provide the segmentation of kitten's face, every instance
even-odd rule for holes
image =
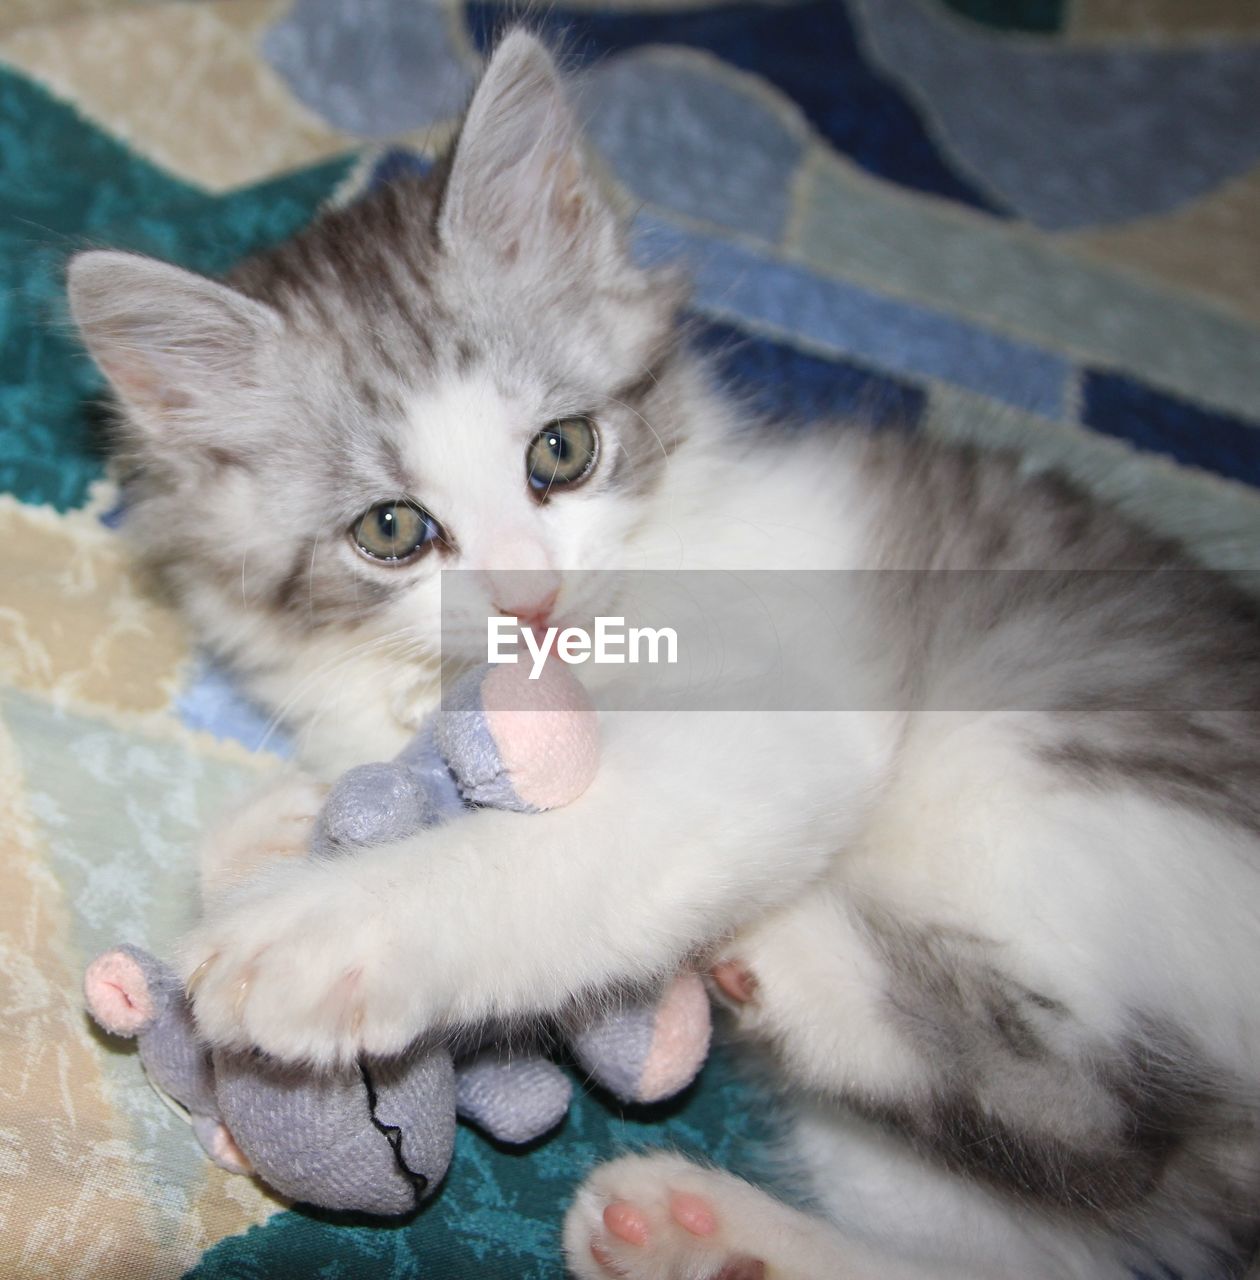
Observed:
[[[610,604],[592,595],[590,578],[560,578],[562,570],[611,568],[621,563],[677,439],[664,411],[676,289],[629,264],[613,216],[588,178],[548,56],[534,41],[518,33],[501,45],[473,102],[451,162],[430,179],[405,181],[322,220],[292,243],[242,266],[229,288],[129,254],[82,254],[71,267],[71,303],[86,340],[126,407],[124,449],[135,473],[131,520],[137,539],[203,620],[222,614],[247,665],[263,659],[250,651],[251,636],[337,634],[349,644],[377,643],[430,662],[438,650],[442,570],[473,570],[477,590],[460,589],[458,615],[447,614],[446,647],[484,656],[486,614],[511,612],[537,622],[584,622]]]

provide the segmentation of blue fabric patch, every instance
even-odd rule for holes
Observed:
[[[890,373],[939,378],[1018,408],[1053,418],[1062,417],[1070,368],[1066,361],[1024,343],[980,329],[945,314],[880,296],[860,287],[821,278],[805,269],[771,260],[739,245],[683,231],[642,213],[635,223],[639,258],[648,262],[683,258],[694,277],[694,299],[700,310],[725,320],[745,318],[873,365]]]
[[[297,0],[293,7],[263,35],[260,47],[263,54],[299,100],[336,127],[363,137],[381,137],[452,118],[463,110],[473,81],[450,42],[450,20],[444,8],[411,0]]]
[[[189,729],[208,733],[221,740],[235,740],[252,751],[263,749],[272,754],[288,758],[294,754],[292,742],[284,731],[273,726],[272,718],[243,696],[228,674],[206,657],[199,658],[190,679],[175,701],[175,710],[182,724]]]
[[[425,175],[432,167],[432,161],[413,152],[398,148],[394,148],[385,152],[375,164],[365,183],[365,190],[372,190],[403,177]]]
[[[112,530],[118,529],[123,525],[126,515],[126,505],[121,498],[107,510],[99,515],[98,519],[102,525]]]
[[[868,65],[844,6],[837,0],[806,0],[792,5],[722,4],[683,13],[675,9],[621,13],[575,10],[556,5],[541,6],[529,14],[530,23],[569,58],[584,63],[643,44],[677,44],[706,50],[734,66],[762,77],[793,100],[823,137],[866,169],[903,186],[955,200],[992,213],[1004,212],[995,200],[953,169],[935,146],[915,109],[891,82]],[[517,15],[514,7],[478,0],[464,7],[470,34],[483,55],[491,48],[497,36]]]
[[[1185,465],[1202,468],[1255,485],[1260,485],[1260,428],[1225,413],[1209,411],[1118,374],[1086,370],[1082,381],[1082,422],[1096,430],[1125,440],[1140,449],[1168,456]]]
[[[731,385],[758,413],[792,425],[833,418],[879,428],[908,429],[919,425],[926,403],[924,390],[846,361],[823,358],[719,322],[695,318],[693,333],[697,347],[714,355],[723,382]]]
[[[1060,32],[1066,24],[1067,16],[1066,11],[1068,0],[942,0],[948,7],[973,21],[1007,30],[1019,30],[1047,34]]]
[[[1048,41],[1014,40],[955,20],[918,0],[854,0],[853,10],[869,43],[872,58],[903,86],[911,100],[922,102],[945,145],[993,196],[1043,228],[1058,230],[1117,223],[1171,211],[1251,168],[1260,160],[1260,46],[1211,43],[1168,49],[1138,43],[1118,48],[1079,48]]]
[[[698,55],[644,51],[606,62],[591,74],[582,93],[581,111],[586,131],[627,189],[657,205],[734,228],[764,240],[778,242],[789,216],[793,179],[803,151],[802,130],[790,131],[758,95],[712,73]]]

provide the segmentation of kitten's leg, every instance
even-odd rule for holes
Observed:
[[[741,1036],[770,1045],[789,1081],[802,1088],[834,1096],[841,1090],[857,1091],[866,1099],[891,1099],[924,1087],[931,1079],[918,1051],[889,1012],[887,970],[843,895],[826,881],[807,888],[796,900],[764,914],[745,928],[722,950],[713,969],[714,984],[731,1011]]]
[[[794,1123],[782,1157],[800,1185],[809,1189],[811,1201],[835,1228],[902,1257],[946,1261],[970,1276],[1028,1277],[1037,1280],[1132,1280],[1133,1273],[1094,1231],[1075,1231],[1067,1218],[1021,1208],[1016,1197],[1004,1196],[930,1162],[893,1133],[817,1096],[794,1101]]]
[[[889,722],[876,716],[637,714],[605,717],[605,753],[599,777],[578,803],[533,817],[483,810],[405,841],[336,860],[283,864],[214,907],[183,953],[201,1030],[217,1043],[256,1044],[280,1058],[326,1062],[364,1052],[395,1053],[428,1029],[473,1020],[558,1010],[584,989],[672,970],[703,940],[723,936],[820,875],[860,821],[886,753],[874,738]],[[832,760],[840,782],[827,791],[817,784],[817,760]]]
[[[890,1008],[889,975],[847,901],[831,886],[819,884],[794,903],[764,917],[742,932],[715,967],[713,978],[743,1035],[768,1043],[786,1079],[801,1087],[795,1107],[791,1169],[849,1249],[856,1238],[881,1254],[874,1275],[913,1275],[1028,1276],[1043,1280],[1122,1280],[1131,1274],[1099,1240],[1073,1230],[1069,1221],[1020,1207],[1018,1201],[927,1161],[894,1133],[851,1112],[841,1098],[894,1115],[912,1098],[930,1093],[939,1083],[919,1044],[902,1032]],[[853,1275],[842,1269],[818,1274]]]
[[[698,1166],[676,1155],[662,1152],[630,1156],[599,1167],[581,1188],[565,1220],[564,1241],[569,1267],[582,1280],[982,1280],[982,1272],[896,1259],[844,1234],[824,1221],[795,1210],[731,1174]]]
[[[1112,1037],[1084,1022],[1066,1005],[1013,978],[997,964],[1011,954],[959,931],[938,933],[864,918],[839,888],[819,885],[795,903],[757,921],[734,940],[720,979],[743,1032],[768,1044],[785,1075],[809,1099],[796,1124],[797,1169],[807,1174],[814,1199],[839,1226],[900,1254],[953,1259],[971,1271],[1067,1280],[1121,1280],[1131,1274],[1133,1223],[1157,1221],[1176,1201],[1175,1180],[1231,1160],[1253,1168],[1245,1125],[1234,1152],[1221,1151],[1221,1119],[1193,1110],[1207,1075],[1188,1052],[1169,1076],[1159,1074],[1167,1049]],[[1165,1105],[1158,1136],[1187,1159],[1164,1161],[1134,1121],[1129,1099],[1158,1091]]]

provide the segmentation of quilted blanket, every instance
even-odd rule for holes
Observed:
[[[90,1029],[78,989],[86,960],[118,939],[166,950],[192,913],[192,847],[201,826],[284,757],[284,733],[244,701],[119,556],[116,498],[99,446],[101,382],[67,327],[61,284],[66,254],[85,244],[127,245],[212,273],[402,168],[426,164],[448,134],[506,10],[480,0],[9,0],[0,7],[0,1035],[0,1277],[167,1278],[560,1276],[557,1227],[565,1200],[591,1163],[630,1144],[669,1143],[751,1172],[765,1163],[773,1113],[720,1049],[697,1087],[663,1112],[626,1113],[584,1090],[563,1129],[536,1149],[515,1154],[461,1130],[451,1178],[424,1212],[393,1227],[300,1209],[205,1163],[188,1129],[147,1087],[134,1054]],[[734,384],[783,426],[829,416],[1019,451],[1031,467],[1054,466],[1227,571],[1260,564],[1260,9],[1244,0],[798,0],[764,3],[556,0],[533,17],[583,75],[582,108],[609,175],[632,196],[642,245],[690,264],[696,332]]]

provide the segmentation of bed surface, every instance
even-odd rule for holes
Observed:
[[[90,1030],[78,990],[85,962],[117,940],[166,949],[191,918],[193,839],[213,813],[280,763],[285,743],[130,574],[119,552],[117,499],[98,448],[100,381],[69,333],[60,288],[66,255],[87,243],[137,248],[210,272],[292,232],[328,201],[348,201],[392,173],[426,164],[450,130],[504,9],[470,0],[232,0],[150,4],[113,0],[10,0],[0,14],[0,818],[0,1276],[20,1278],[507,1277],[557,1277],[559,1214],[585,1168],[626,1145],[665,1141],[750,1171],[763,1162],[768,1109],[720,1050],[696,1089],[662,1114],[630,1115],[585,1094],[558,1135],[528,1154],[510,1154],[461,1129],[452,1175],[435,1202],[413,1220],[387,1228],[298,1210],[206,1163],[187,1128],[148,1089],[132,1051]],[[783,426],[833,416],[1019,450],[1031,467],[1055,465],[1225,570],[1260,566],[1260,11],[1221,0],[808,0],[760,5],[647,0],[610,7],[584,1],[550,6],[536,20],[583,73],[582,110],[609,174],[632,195],[642,252],[687,260],[696,274],[697,340],[716,352],[726,374]]]

